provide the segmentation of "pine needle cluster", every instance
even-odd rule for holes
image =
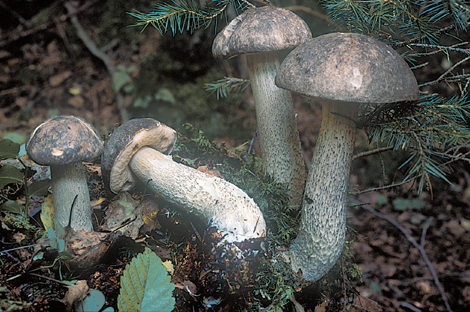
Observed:
[[[186,31],[191,33],[200,28],[206,28],[210,26],[212,22],[217,22],[218,18],[226,16],[226,10],[230,4],[234,7],[238,14],[247,9],[252,4],[243,0],[212,0],[202,7],[195,1],[180,0],[179,2],[174,1],[155,4],[153,12],[145,13],[136,10],[127,13],[139,20],[132,26],[143,26],[142,32],[150,25],[152,26],[162,34],[171,31],[174,36],[177,32],[182,33]]]
[[[405,40],[415,41],[416,40],[427,42],[438,45],[440,34],[456,27],[465,31],[470,17],[470,12],[463,12],[469,6],[458,0],[440,0],[432,1],[418,0],[408,1],[398,0],[376,1],[372,0],[368,1],[356,0],[323,0],[322,2],[328,13],[329,17],[339,25],[345,27],[351,31],[368,35],[378,38],[382,38],[395,43]],[[451,17],[454,23],[442,27],[441,22],[448,22],[444,21],[447,17]]]
[[[360,120],[360,124],[365,128],[372,143],[383,143],[388,146],[392,146],[394,150],[402,149],[410,151],[411,156],[400,166],[409,168],[403,181],[418,181],[418,191],[422,191],[425,185],[431,186],[430,176],[434,176],[450,183],[446,176],[447,168],[446,166],[458,160],[469,160],[468,153],[464,153],[469,146],[470,127],[467,125],[470,120],[470,103],[467,97],[452,97],[449,101],[435,95],[428,97],[421,97],[418,101],[411,103],[388,104],[375,107],[369,106],[363,108],[364,113]]]

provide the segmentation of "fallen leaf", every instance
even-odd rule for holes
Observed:
[[[119,228],[119,231],[124,235],[134,239],[138,237],[139,231],[144,223],[142,213],[143,208],[139,201],[134,200],[130,194],[124,191],[116,200],[110,203],[106,211],[106,215],[99,230],[106,231],[113,231]],[[127,222],[128,222],[125,226],[121,226]]]
[[[71,71],[66,71],[61,73],[60,73],[49,78],[49,83],[51,87],[57,87],[60,85],[73,74],[72,73]]]
[[[53,195],[48,195],[50,196],[45,197],[44,201],[42,204],[41,212],[40,217],[42,222],[45,229],[50,228],[54,228],[54,218],[53,199]]]
[[[376,302],[372,300],[365,297],[359,295],[355,298],[354,303],[350,305],[350,307],[349,312],[362,312],[366,311],[371,312],[379,312],[383,311],[379,304]]]
[[[67,286],[68,291],[65,295],[63,300],[61,301],[67,306],[67,310],[71,310],[71,308],[74,302],[83,300],[86,296],[88,292],[89,288],[86,280],[79,280],[73,285]]]

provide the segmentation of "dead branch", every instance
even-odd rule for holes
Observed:
[[[111,60],[109,56],[97,47],[93,40],[89,37],[84,28],[78,20],[76,13],[76,9],[74,5],[70,2],[65,2],[64,5],[71,16],[70,19],[77,32],[78,37],[82,40],[83,43],[93,55],[101,60],[105,65],[110,76],[113,77],[116,71],[116,67],[113,65]],[[122,94],[118,90],[114,90],[116,98],[117,105],[120,113],[121,122],[124,122],[128,120],[127,110],[124,106],[124,98]]]
[[[39,32],[43,31],[47,29],[57,21],[53,19],[43,23],[35,27],[24,30],[25,26],[32,25],[31,21],[26,21],[19,26],[18,26],[16,30],[12,31],[7,35],[9,39],[3,39],[0,43],[0,48],[8,45],[18,40],[32,35]],[[88,9],[100,0],[94,0],[89,2],[88,2],[83,5],[75,10],[74,14],[68,14],[60,17],[59,20],[64,21],[68,19],[72,16],[84,11]]]

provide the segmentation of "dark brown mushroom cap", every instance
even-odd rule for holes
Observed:
[[[417,99],[419,94],[417,82],[410,68],[397,52],[387,45],[368,36],[350,33],[330,33],[309,40],[289,53],[282,63],[277,73],[275,82],[277,86],[300,94],[306,97],[362,103],[390,103]]]
[[[109,190],[115,193],[131,189],[135,184],[135,179],[128,165],[134,154],[141,148],[146,146],[151,147],[162,153],[168,154],[173,150],[177,137],[176,131],[162,123],[154,119],[148,118],[142,118],[140,119],[133,119],[126,122],[119,127],[110,135],[103,152],[101,162],[102,174],[105,186]]]
[[[265,6],[257,8],[250,9],[238,16],[227,25],[216,37],[213,43],[212,50],[214,57],[224,57],[226,58],[241,54],[280,51],[298,46],[307,39],[312,37],[311,31],[305,21],[291,11],[273,6]]]
[[[30,135],[26,144],[26,150],[30,158],[40,165],[63,165],[71,163],[91,160],[99,156],[103,150],[103,144],[98,132],[92,125],[82,118],[68,115],[60,115],[48,119],[39,124]]]

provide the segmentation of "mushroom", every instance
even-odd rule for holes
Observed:
[[[292,48],[312,37],[310,30],[305,22],[291,11],[271,6],[266,6],[248,10],[231,21],[216,37],[213,43],[212,52],[215,57],[227,58],[246,53],[246,58],[252,91],[254,97],[261,155],[263,162],[263,171],[271,176],[278,182],[283,183],[288,187],[291,205],[300,206],[301,200],[306,178],[306,167],[303,159],[291,93],[277,87],[274,82],[275,76],[280,63],[278,51]]]
[[[282,63],[276,77],[276,84],[280,87],[318,101],[322,104],[322,123],[307,180],[301,211],[301,223],[298,235],[290,247],[290,258],[292,267],[296,272],[301,269],[303,277],[308,280],[318,280],[332,268],[341,254],[344,245],[346,228],[346,200],[351,161],[356,132],[356,122],[360,103],[392,103],[402,101],[414,100],[418,98],[418,87],[415,77],[406,63],[396,51],[382,42],[364,35],[339,33],[332,33],[309,40],[292,51]]]
[[[145,183],[154,192],[185,211],[198,217],[206,223],[216,227],[224,236],[224,240],[228,242],[239,242],[247,239],[265,236],[266,228],[264,217],[255,202],[244,192],[234,185],[222,179],[173,161],[171,156],[165,155],[172,151],[176,143],[177,133],[171,128],[156,120],[148,118],[130,120],[116,129],[110,136],[102,155],[102,173],[106,188],[115,193],[130,190],[136,183],[136,177]]]
[[[75,230],[93,231],[90,200],[87,179],[81,162],[91,160],[99,156],[103,150],[103,144],[98,132],[90,123],[79,117],[67,115],[60,115],[48,119],[39,124],[30,135],[26,144],[26,151],[30,158],[39,164],[50,166],[52,181],[54,216],[54,223],[64,226],[70,225]]]

